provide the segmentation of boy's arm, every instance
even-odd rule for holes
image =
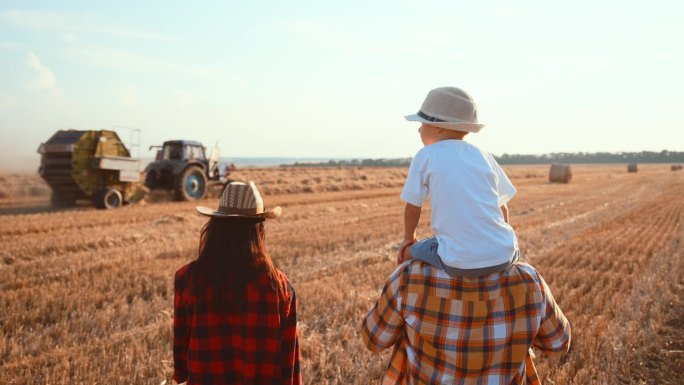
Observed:
[[[503,204],[500,208],[503,215],[504,220],[508,225],[509,221],[509,213],[508,208],[506,204]]]
[[[397,263],[399,264],[408,259],[404,257],[404,252],[407,247],[416,242],[416,230],[421,214],[421,207],[406,203],[404,215],[404,239],[400,245],[397,257]]]

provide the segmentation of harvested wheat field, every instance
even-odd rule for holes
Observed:
[[[193,203],[157,202],[103,212],[84,206],[64,211],[48,210],[46,186],[35,176],[2,175],[4,186],[16,185],[18,179],[25,188],[6,189],[0,197],[0,384],[172,384],[172,319],[173,275],[176,269],[195,257],[199,231],[206,220],[195,213]],[[505,168],[520,192],[510,204],[511,222],[517,232],[525,260],[535,265],[546,279],[574,328],[571,353],[553,361],[537,354],[537,368],[546,384],[682,384],[684,363],[684,176],[670,171],[668,165],[640,165],[639,173],[627,173],[625,166],[575,166],[570,184],[549,184],[547,165]],[[283,217],[267,224],[267,244],[276,264],[289,276],[297,291],[304,382],[308,384],[378,384],[387,363],[388,352],[377,356],[365,350],[360,341],[359,324],[395,265],[393,261],[402,233],[403,206],[399,195],[406,169],[274,169],[238,170],[232,177],[253,179],[264,189],[268,206],[282,205]],[[429,236],[429,215],[423,214],[419,235]],[[217,203],[215,197],[201,203],[212,208]]]

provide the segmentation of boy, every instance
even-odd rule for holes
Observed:
[[[443,87],[430,90],[418,114],[406,116],[406,120],[422,122],[419,130],[424,147],[415,154],[400,198],[406,202],[404,219],[405,223],[404,239],[400,246],[397,259],[398,263],[414,258],[435,266],[453,276],[477,277],[503,271],[518,259],[517,237],[508,222],[507,202],[515,195],[516,190],[492,155],[462,140],[467,134],[479,132],[483,125],[478,123],[476,106],[471,96],[462,90],[454,87]],[[416,242],[415,232],[420,217],[421,207],[429,194],[431,202],[431,223],[435,237]]]

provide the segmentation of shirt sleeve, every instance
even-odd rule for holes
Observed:
[[[518,192],[509,179],[504,171],[492,155],[490,153],[490,162],[492,166],[496,176],[496,185],[498,196],[499,196],[498,201],[499,206],[502,206],[508,203],[515,195]]]
[[[300,352],[297,327],[297,306],[296,295],[293,287],[286,280],[291,302],[285,308],[282,315],[282,339],[281,346],[282,360],[281,376],[283,385],[298,385],[302,384],[300,365]]]
[[[540,328],[533,342],[533,345],[543,351],[548,355],[561,354],[569,350],[571,339],[571,330],[569,322],[556,302],[548,286],[541,276],[539,276],[545,300],[545,313],[542,317]]]
[[[404,328],[404,321],[400,309],[401,305],[402,277],[409,262],[405,262],[390,276],[383,289],[380,297],[364,319],[362,323],[362,335],[364,345],[370,350],[376,352],[382,351],[392,346],[402,336]]]
[[[174,293],[174,312],[173,325],[174,339],[173,346],[174,368],[173,378],[178,384],[186,381],[188,376],[187,363],[187,352],[189,340],[189,331],[188,318],[186,306],[183,301],[182,295],[185,289],[186,280],[184,279],[183,268],[175,274]]]
[[[420,207],[427,198],[429,193],[427,167],[427,154],[424,148],[417,152],[411,162],[408,173],[400,198],[404,201],[415,206]]]

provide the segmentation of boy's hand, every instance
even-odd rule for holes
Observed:
[[[408,239],[403,240],[401,244],[399,245],[399,249],[397,255],[397,265],[401,264],[402,263],[407,260],[411,259],[410,250],[408,250],[410,246],[414,244],[417,240],[415,237],[413,239],[407,240]]]

